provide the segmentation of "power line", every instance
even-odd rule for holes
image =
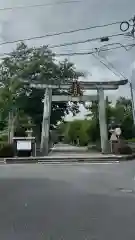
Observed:
[[[108,64],[107,66],[100,58],[99,59],[96,55],[92,54],[93,56],[94,57],[99,61],[110,70],[112,71],[113,70],[108,67],[108,65],[110,65],[109,66],[115,70],[116,72],[115,73],[113,72],[117,77],[119,73],[119,77],[120,76],[125,79],[129,79],[126,77],[125,76],[125,75],[117,70],[112,63],[107,60],[107,59],[102,57],[102,59],[104,59],[107,63]],[[131,44],[133,48],[135,45],[135,44]],[[124,45],[121,45],[121,47],[124,47],[126,49]],[[129,83],[131,83],[130,81]]]
[[[122,78],[127,79],[129,79],[125,77],[125,75],[117,70],[112,63],[111,63],[106,59],[105,59],[107,62],[111,67],[111,68],[107,65],[101,60],[96,56],[93,54],[91,55],[103,64],[103,65],[117,76],[118,76],[119,73],[119,76],[122,76]],[[133,86],[132,81],[130,81],[128,80],[129,87],[130,89],[131,97],[132,109],[132,113],[134,122],[135,124],[135,112],[134,99],[133,92],[135,92],[135,88],[133,88]],[[115,71],[115,72],[111,69],[113,68]],[[122,44],[121,47],[124,47]]]
[[[68,31],[58,32],[47,34],[39,36],[35,36],[27,38],[19,39],[18,40],[8,41],[0,43],[0,45],[4,45],[9,44],[18,43],[23,41],[27,41],[45,38],[50,37],[57,36],[61,35],[74,33],[76,32],[85,31],[98,28],[106,27],[122,23],[119,21],[115,22],[109,23],[108,24],[100,25],[91,26],[84,28],[73,29]],[[126,35],[123,33],[121,33],[121,35]]]
[[[60,35],[73,33],[81,31],[84,31],[92,29],[105,27],[114,25],[122,23],[120,22],[122,21],[117,21],[115,22],[114,22],[106,24],[92,26],[84,28],[73,29],[68,31],[59,32],[48,34],[43,35],[39,36],[35,36],[27,38],[20,39],[11,41],[2,42],[0,43],[1,47],[3,45],[17,43],[24,41],[27,41],[45,38],[54,36],[58,36]],[[50,48],[54,48],[58,47],[67,46],[78,44],[85,43],[92,41],[94,41],[102,39],[104,37],[96,37],[98,38],[89,39],[76,42],[66,43],[55,45],[50,46]],[[114,34],[106,37],[106,38],[120,36],[127,35],[124,33],[120,33],[118,34]],[[34,5],[32,6],[36,6],[38,5]],[[70,2],[72,1],[67,1]],[[61,2],[56,2],[59,3]],[[0,10],[2,10],[1,8]],[[4,8],[3,9],[4,11]]]
[[[52,49],[53,48],[61,47],[68,46],[69,46],[73,45],[86,43],[94,41],[100,40],[104,37],[95,37],[97,38],[92,38],[84,40],[71,42],[64,43],[56,45],[52,45],[48,47]],[[113,34],[106,37],[109,38],[120,36],[124,36],[126,34],[122,33],[118,33],[120,34]]]
[[[47,34],[46,37],[57,36],[57,35],[68,34],[77,32],[81,31],[85,31],[93,29],[106,27],[116,25],[121,23],[121,21],[115,21],[117,22],[107,23],[109,24],[96,25],[83,28],[74,29],[67,31],[65,31],[57,33]]]
[[[54,55],[59,57],[60,56],[72,56],[81,55],[79,56],[84,55],[90,55],[98,52],[97,51],[97,50],[93,51],[81,52],[65,53],[56,54]],[[102,49],[99,51],[102,52],[113,50],[122,48],[123,46],[128,47],[132,46],[133,48],[135,45],[135,44],[126,44],[128,45],[119,46],[110,48]]]
[[[25,5],[20,6],[8,7],[6,7],[0,8],[0,11],[17,10],[15,9],[19,10],[20,9],[32,8],[43,7],[47,7],[57,5],[62,5],[66,4],[79,3],[83,1],[79,0],[72,0],[70,1],[62,1],[64,2],[59,1],[52,3],[39,4],[27,5],[23,6]]]
[[[95,50],[87,51],[83,52],[79,52],[65,53],[59,53],[49,54],[50,57],[51,55],[55,57],[55,56],[58,57],[65,56],[63,57],[68,56],[82,56],[95,54],[97,53],[97,49]],[[118,49],[123,48],[123,46],[126,47],[135,47],[135,44],[131,43],[133,44],[122,45],[121,47],[121,45],[116,47],[112,47],[104,49],[100,49],[100,52],[102,52]],[[6,56],[8,57],[12,56],[12,53],[1,53],[0,56],[2,57]]]
[[[64,34],[64,32],[60,33],[55,33],[55,35],[54,34],[50,34],[46,35],[38,36],[27,38],[17,40],[2,42],[1,41],[0,46],[10,44],[18,43],[20,42],[33,40],[45,38],[47,37],[59,35]],[[59,47],[68,46],[78,44],[85,43],[98,40],[102,39],[104,37],[96,37],[98,38],[93,38],[85,40],[73,42],[66,43],[55,45],[50,46],[50,48],[54,48]],[[108,38],[120,36],[124,36],[126,34],[124,33],[118,33],[120,34],[115,34],[107,36]]]
[[[121,74],[119,74],[113,71],[112,68],[111,68],[100,59],[95,55],[92,53],[92,56],[105,66],[105,67],[113,73],[118,77],[120,77]],[[125,77],[124,75],[124,78],[125,79],[128,79],[126,78]],[[110,65],[110,64],[109,63],[109,65]],[[114,68],[114,67],[113,66],[113,68]],[[115,69],[115,71],[116,71],[116,70]]]
[[[125,77],[125,75],[117,70],[112,63],[110,63],[106,58],[105,60],[107,61],[108,65],[104,63],[101,59],[99,59],[96,55],[92,54],[93,57],[95,58],[101,63],[109,70],[113,73],[116,75],[114,76],[120,77],[120,76],[126,80],[127,79],[129,78]],[[135,88],[133,88],[131,81],[128,81],[131,91],[132,89],[135,93]],[[111,68],[108,66],[109,64],[111,67]],[[114,68],[115,72],[113,70]]]
[[[105,59],[109,66],[110,65],[117,73],[118,74],[122,77],[122,78],[127,79],[127,77],[125,77],[123,73],[119,72],[114,66],[112,63],[111,63],[106,59]]]

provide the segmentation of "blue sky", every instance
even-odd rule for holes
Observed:
[[[135,13],[135,0],[84,0],[77,3],[54,5],[48,7],[21,9],[17,10],[17,9],[6,11],[1,11],[0,18],[0,42],[13,40],[56,32],[85,27],[93,25],[104,24],[116,21],[129,20]],[[119,79],[112,72],[108,70],[97,60],[92,56],[76,56],[74,57],[69,57],[69,60],[73,61],[78,69],[86,71],[88,73],[87,80],[89,81],[114,80]],[[50,45],[73,41],[102,36],[118,33],[120,32],[119,25],[109,27],[91,30],[67,35],[63,35],[39,40],[34,40],[27,43],[30,45],[35,45],[48,44]],[[120,71],[127,77],[131,78],[131,68],[134,61],[135,49],[132,49],[127,52],[123,49],[115,50],[110,52],[102,53],[104,58],[106,58]],[[49,3],[54,3],[54,0],[26,0],[0,0],[0,8],[5,7],[12,7],[22,5]],[[89,43],[54,49],[56,53],[88,50],[102,46],[100,42]],[[125,86],[120,88],[118,91],[109,93],[111,97],[116,99],[119,95],[130,96],[129,86]],[[119,42],[123,44],[132,43],[132,39],[121,37],[117,37],[109,42]],[[11,44],[0,47],[0,53],[11,51],[15,45]]]

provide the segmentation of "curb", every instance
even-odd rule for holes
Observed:
[[[57,157],[51,156],[39,157],[21,158],[4,158],[0,160],[0,164],[7,164],[24,163],[30,163],[28,164],[37,163],[52,163],[50,164],[57,163],[90,163],[114,162],[121,162],[135,160],[135,154],[131,154],[133,155],[118,156],[120,155],[107,156],[93,157],[83,156],[85,157],[80,156],[74,157],[76,156],[65,156],[67,157],[61,156],[55,156]]]
[[[121,156],[123,157],[123,161],[126,161],[135,160],[135,154],[131,154],[133,155]]]

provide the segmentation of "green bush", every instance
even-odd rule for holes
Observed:
[[[70,143],[78,143],[78,139],[79,141],[80,146],[87,146],[87,145],[89,141],[89,137],[87,133],[87,130],[89,126],[89,121],[85,120],[75,120],[71,122],[70,122],[68,126],[68,130],[65,136],[65,141]]]
[[[0,142],[7,142],[8,140],[8,135],[6,134],[1,134],[0,137]]]
[[[21,128],[17,128],[14,135],[16,137],[26,137],[27,136],[26,131],[27,130],[23,127],[19,127]]]
[[[1,142],[0,156],[2,158],[14,157],[14,152],[13,145],[12,144],[4,143],[3,141],[3,145]]]
[[[131,142],[135,143],[135,138],[131,138],[133,139],[128,139],[127,142]]]
[[[7,141],[1,141],[0,139],[0,151],[7,143]]]
[[[100,133],[99,122],[94,120],[91,120],[90,123],[90,125],[88,129],[87,128],[87,133],[89,137],[89,141],[93,143],[97,143],[95,142],[100,141]]]

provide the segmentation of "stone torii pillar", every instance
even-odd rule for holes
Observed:
[[[103,89],[99,89],[97,90],[98,96],[98,101],[99,117],[100,133],[101,145],[101,149],[102,153],[107,153],[109,151],[108,146],[108,133],[107,129],[106,114],[106,102],[104,96],[104,91]]]
[[[41,139],[40,152],[44,155],[48,155],[49,145],[49,138],[50,122],[51,111],[52,97],[52,90],[51,88],[47,88],[45,89],[44,104],[43,114],[42,127]]]

